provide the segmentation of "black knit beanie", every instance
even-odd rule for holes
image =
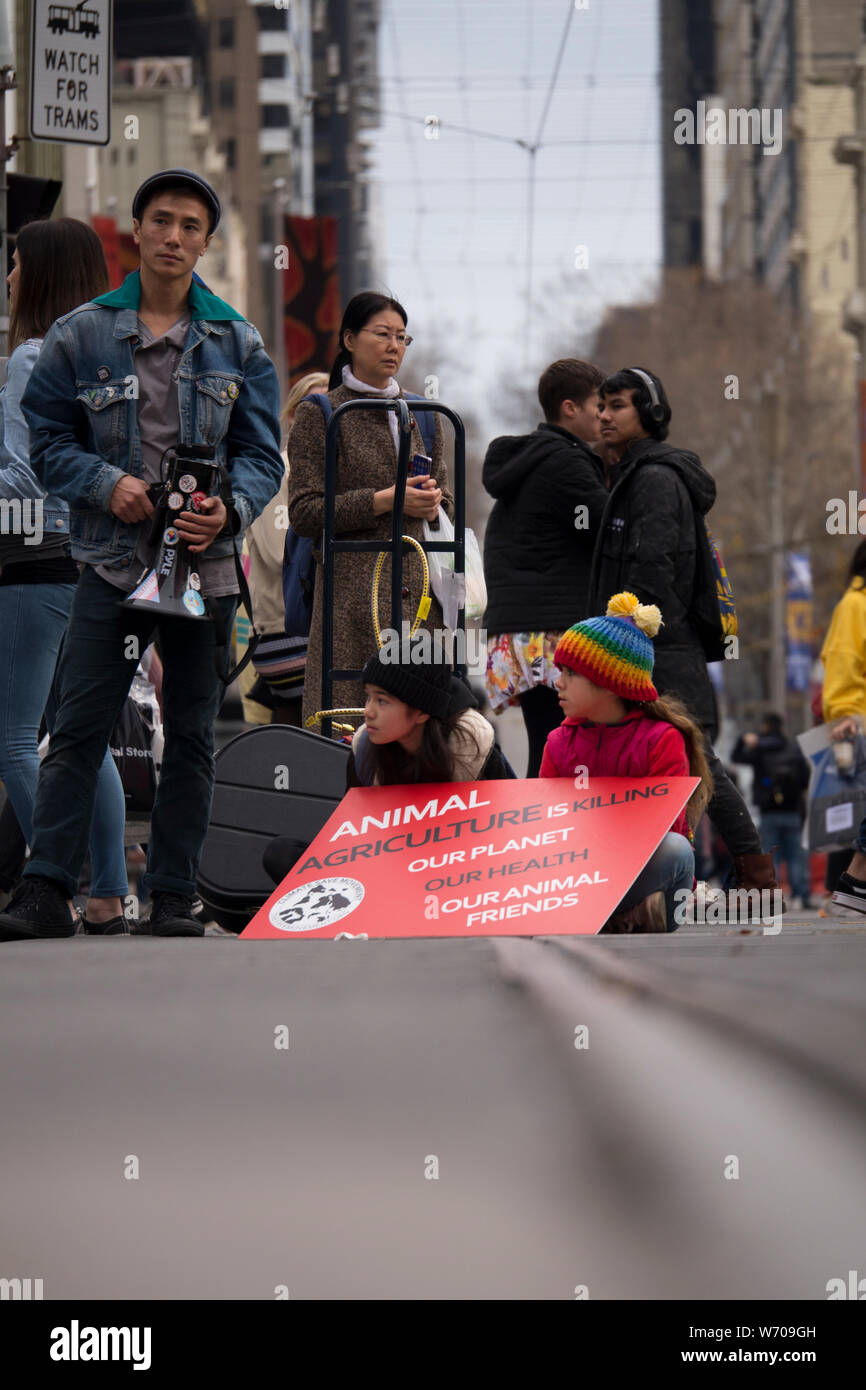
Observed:
[[[381,660],[380,655],[391,657],[387,647],[368,660],[363,670],[362,680],[366,684],[373,684],[387,691],[411,707],[439,718],[447,717],[451,704],[451,668],[442,651],[434,649],[433,655],[443,657],[441,661],[431,660],[431,647],[429,633],[423,639],[417,635],[408,642],[399,642],[400,653],[399,660]]]

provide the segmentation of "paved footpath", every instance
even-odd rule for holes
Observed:
[[[296,1298],[554,1298],[678,1298],[825,1299],[827,1281],[863,1267],[866,1233],[863,1176],[866,1153],[866,922],[836,922],[813,915],[791,916],[777,937],[727,928],[685,927],[670,937],[246,943],[226,936],[193,941],[117,938],[2,945],[0,1013],[4,1063],[0,1077],[0,1276],[43,1279],[45,1298],[273,1298],[280,1285]]]

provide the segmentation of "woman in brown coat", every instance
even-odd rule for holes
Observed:
[[[338,438],[335,537],[341,539],[381,539],[383,547],[390,542],[397,456],[397,416],[393,411],[355,412],[342,419]],[[328,395],[334,409],[348,400],[405,395],[395,379],[411,339],[406,334],[407,313],[395,299],[366,291],[350,300],[341,323],[338,353],[331,372]],[[322,635],[322,586],[321,541],[324,513],[325,418],[317,402],[309,401],[299,404],[287,446],[290,465],[289,520],[296,533],[316,541],[315,593],[306,672],[303,719],[321,709]],[[376,644],[370,603],[376,552],[338,553],[334,558],[333,667],[361,670]],[[405,488],[403,534],[423,539],[423,520],[435,520],[440,503],[453,521],[453,499],[447,475],[441,419],[436,418],[431,472]],[[421,596],[423,576],[421,561],[414,549],[403,557],[403,619],[412,625]],[[359,707],[363,702],[361,682],[334,682],[332,707]],[[379,622],[383,631],[391,626],[390,556],[382,569],[379,593]],[[433,630],[443,628],[442,610],[434,597],[424,625]],[[427,451],[414,419],[409,456]]]

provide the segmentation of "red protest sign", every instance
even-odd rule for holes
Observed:
[[[246,939],[332,938],[344,931],[378,938],[403,937],[571,934],[597,934],[670,828],[698,781],[694,777],[668,778],[590,778],[589,788],[576,790],[571,779],[532,779],[364,788],[350,790],[306,852],[241,934]]]

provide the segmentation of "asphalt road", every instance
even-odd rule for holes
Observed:
[[[791,917],[778,937],[721,928],[685,927],[671,937],[363,942],[109,939],[3,944],[0,983],[0,1126],[2,1277],[42,1278],[45,1298],[273,1299],[282,1285],[292,1298],[544,1298],[680,1298],[825,1299],[827,1281],[864,1267],[866,1215],[862,1198],[866,1134],[866,924]]]

